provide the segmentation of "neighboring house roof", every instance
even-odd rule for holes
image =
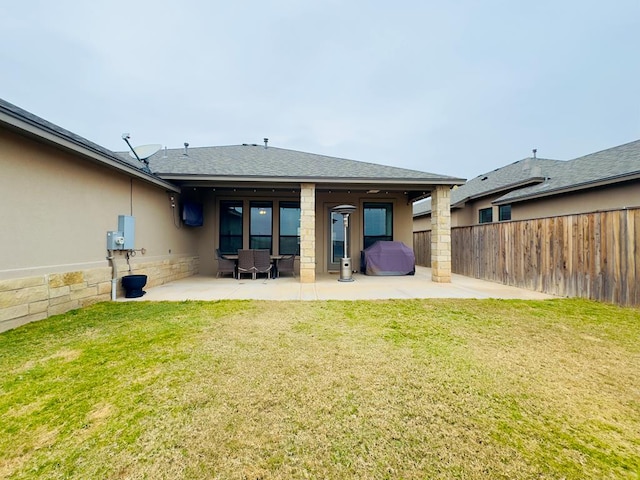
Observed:
[[[451,191],[451,208],[462,208],[467,201],[503,193],[491,203],[498,205],[503,205],[547,196],[560,194],[632,180],[640,179],[640,140],[639,140],[567,161],[527,158],[479,176]],[[414,217],[429,214],[431,210],[430,200],[414,204]]]
[[[147,159],[152,172],[165,180],[195,184],[199,182],[253,182],[257,184],[282,185],[307,182],[328,185],[340,185],[347,186],[357,184],[370,187],[375,186],[402,188],[412,193],[408,195],[413,199],[430,194],[429,190],[435,185],[459,185],[464,183],[464,179],[431,173],[316,154],[256,144],[202,147],[183,149],[167,149],[159,151]],[[123,151],[122,156],[130,156]]]
[[[545,182],[509,193],[494,201],[495,204],[502,204],[518,202],[547,196],[555,195],[627,181],[640,179],[640,140],[632,142],[574,159],[563,163],[562,168],[549,174]]]
[[[140,162],[127,159],[122,156],[41,118],[0,98],[0,123],[12,130],[82,156],[87,159],[120,171],[143,180],[177,192],[178,188],[164,180],[142,170],[143,166]]]
[[[560,169],[565,162],[557,160],[534,158],[529,157],[478,176],[459,187],[455,187],[451,192],[451,208],[462,208],[468,201],[507,192],[540,183]],[[418,216],[431,213],[431,204],[430,199],[414,204],[414,216]]]
[[[453,191],[451,197],[451,205],[455,208],[462,207],[467,201],[527,187],[531,185],[539,184],[562,169],[564,162],[559,160],[541,159],[529,157],[488,173],[480,175]]]

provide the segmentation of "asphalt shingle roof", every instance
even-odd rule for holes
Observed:
[[[565,162],[557,160],[534,158],[529,157],[478,176],[451,191],[451,204],[453,208],[464,206],[465,202],[469,200],[521,188],[532,183],[540,183],[547,177],[560,170]],[[431,201],[427,201],[415,203],[413,211],[414,215],[420,215],[431,211]]]
[[[64,139],[88,150],[92,151],[117,162],[124,162],[130,167],[141,169],[142,165],[136,160],[124,157],[89,140],[33,114],[0,98],[0,112],[4,112],[12,117],[23,121],[38,128],[44,132],[47,132],[59,138]]]
[[[439,184],[461,184],[464,180],[453,177],[425,172],[285,149],[252,144],[248,145],[201,147],[188,149],[188,155],[184,155],[184,149],[168,149],[162,150],[148,158],[150,171],[159,179],[165,177],[171,179],[179,176],[245,178],[318,179],[339,180],[360,179]],[[70,143],[103,159],[107,159],[136,170],[145,175],[146,166],[126,152],[114,152],[39,117],[0,98],[0,113],[34,127],[40,136],[50,135],[54,138]],[[65,143],[56,140],[61,146]]]
[[[557,160],[533,158],[526,158],[506,166],[478,176],[452,191],[451,204],[455,205],[467,200],[480,197],[514,188],[520,188],[524,185],[541,182],[545,178],[553,175],[562,169],[565,162]]]
[[[549,173],[548,178],[545,182],[508,193],[496,201],[496,203],[506,203],[546,195],[561,193],[571,189],[586,188],[597,183],[610,183],[632,175],[640,175],[640,140],[639,140],[587,155],[562,163],[562,167]]]
[[[151,171],[161,177],[180,176],[202,176],[258,178],[262,177],[275,178],[356,179],[394,180],[462,183],[461,179],[437,174],[328,156],[268,146],[250,144],[246,145],[202,147],[189,147],[187,156],[184,149],[169,149],[160,151],[148,158]]]
[[[462,206],[466,200],[505,192],[502,196],[494,200],[493,204],[505,204],[550,195],[558,194],[571,190],[587,188],[596,184],[611,183],[633,176],[640,176],[640,140],[622,145],[566,161],[530,158],[524,159],[479,176],[452,190],[451,197],[451,207]],[[415,204],[413,209],[414,217],[431,212],[431,201],[427,200]]]

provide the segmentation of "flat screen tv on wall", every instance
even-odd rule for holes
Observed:
[[[185,225],[194,227],[203,226],[203,205],[200,203],[185,201],[182,206],[182,220]]]

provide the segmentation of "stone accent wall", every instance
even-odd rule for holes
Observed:
[[[315,283],[316,261],[315,254],[316,250],[315,229],[315,222],[316,218],[315,211],[315,184],[302,184],[300,196],[301,205],[300,254],[300,279],[301,283]]]
[[[432,222],[431,245],[431,257],[432,279],[433,282],[447,283],[451,282],[451,243],[450,210],[450,188],[447,186],[437,186],[432,193]]]
[[[0,332],[8,330],[30,322],[44,319],[50,316],[63,313],[95,303],[111,300],[111,288],[112,268],[110,266],[92,269],[48,274],[5,280],[0,280]],[[199,269],[199,257],[189,256],[145,262],[141,259],[132,264],[132,274],[143,274],[148,276],[147,287],[152,287],[197,274]],[[129,274],[128,267],[123,260],[117,259],[118,274],[117,289],[117,298],[125,296],[121,284],[121,277]]]

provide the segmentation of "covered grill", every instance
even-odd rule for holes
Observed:
[[[361,271],[368,275],[415,275],[415,256],[413,250],[402,242],[396,241],[378,241],[361,252]]]

